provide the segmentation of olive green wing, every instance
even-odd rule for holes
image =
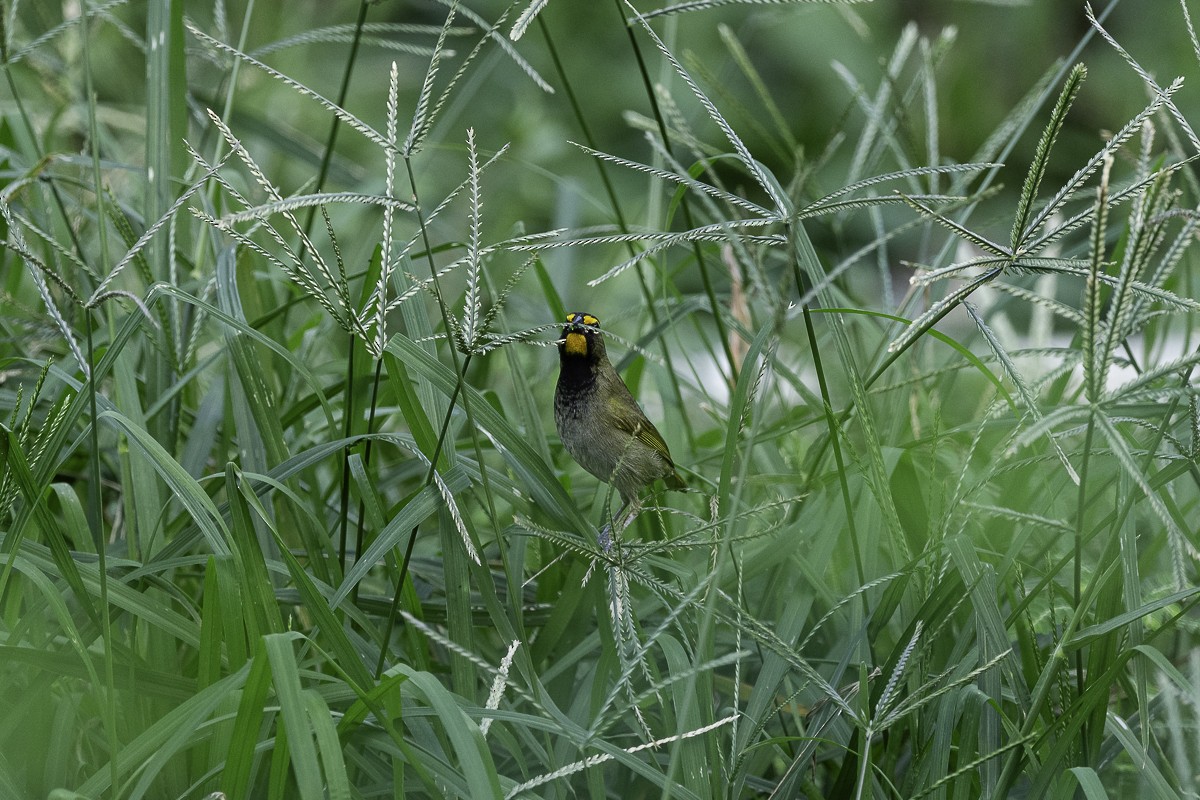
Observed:
[[[642,423],[635,433],[636,437],[661,455],[670,469],[670,473],[662,477],[668,489],[675,490],[685,490],[687,485],[678,473],[665,441],[658,430],[643,416]]]
[[[627,390],[623,392],[616,392],[607,399],[609,417],[616,430],[634,437],[657,452],[669,462],[671,459],[667,445],[661,435],[645,415]]]

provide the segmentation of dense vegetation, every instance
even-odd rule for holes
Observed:
[[[1200,49],[1186,2],[1143,4],[803,3],[525,3],[25,2],[0,3],[5,84],[0,93],[0,407],[0,798],[754,797],[819,798],[1195,797],[1200,793],[1196,559],[1200,545],[1197,114],[1178,76],[1200,71]],[[558,323],[575,309],[600,317],[617,367],[665,436],[692,490],[653,494],[610,552],[596,538],[618,503],[562,451],[551,417]]]

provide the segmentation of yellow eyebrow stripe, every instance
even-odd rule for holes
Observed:
[[[598,326],[599,322],[598,318],[583,312],[572,312],[566,315],[565,321],[568,323],[581,323],[588,326]]]

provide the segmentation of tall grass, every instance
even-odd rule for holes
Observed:
[[[1200,438],[1196,336],[1197,138],[1177,79],[1156,76],[1106,28],[1113,8],[1079,10],[1087,31],[962,158],[942,150],[946,126],[962,126],[943,85],[956,34],[905,27],[861,69],[845,61],[826,74],[841,108],[806,110],[826,123],[819,146],[800,138],[770,54],[746,46],[737,23],[877,25],[853,4],[764,10],[750,3],[594,4],[572,19],[565,5],[431,2],[416,10],[364,2],[341,21],[274,4],[116,3],[65,7],[4,3],[0,200],[4,234],[0,352],[0,796],[8,798],[727,797],[1195,797],[1200,664],[1194,654]],[[609,551],[596,542],[613,497],[564,455],[549,414],[557,321],[579,307],[600,316],[620,368],[688,473],[689,493],[654,495]],[[1085,153],[1071,134],[1092,64],[1136,79],[1145,99]],[[616,84],[636,87],[621,137],[601,114]],[[621,49],[587,75],[573,57],[599,39]],[[1200,47],[1183,1],[1157,24],[1186,32],[1198,67]]]

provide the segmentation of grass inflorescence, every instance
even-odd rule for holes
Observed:
[[[1186,2],[1161,12],[1152,54],[1120,2],[1079,9],[1061,53],[1029,49],[1008,109],[963,93],[992,83],[996,69],[971,29],[891,27],[881,3],[588,3],[364,3],[338,12],[278,3],[9,3],[0,4],[0,210],[4,239],[0,283],[0,796],[16,798],[721,797],[904,798],[1196,796],[1200,661],[1195,644],[1200,467],[1196,272],[1200,150],[1181,78],[1200,66],[1200,49]],[[615,364],[668,442],[690,490],[650,493],[609,547],[599,542],[614,496],[567,457],[550,422],[559,325],[576,308],[599,315]],[[1050,13],[1033,6],[1004,10],[1012,21]],[[949,3],[972,20],[990,12]]]

